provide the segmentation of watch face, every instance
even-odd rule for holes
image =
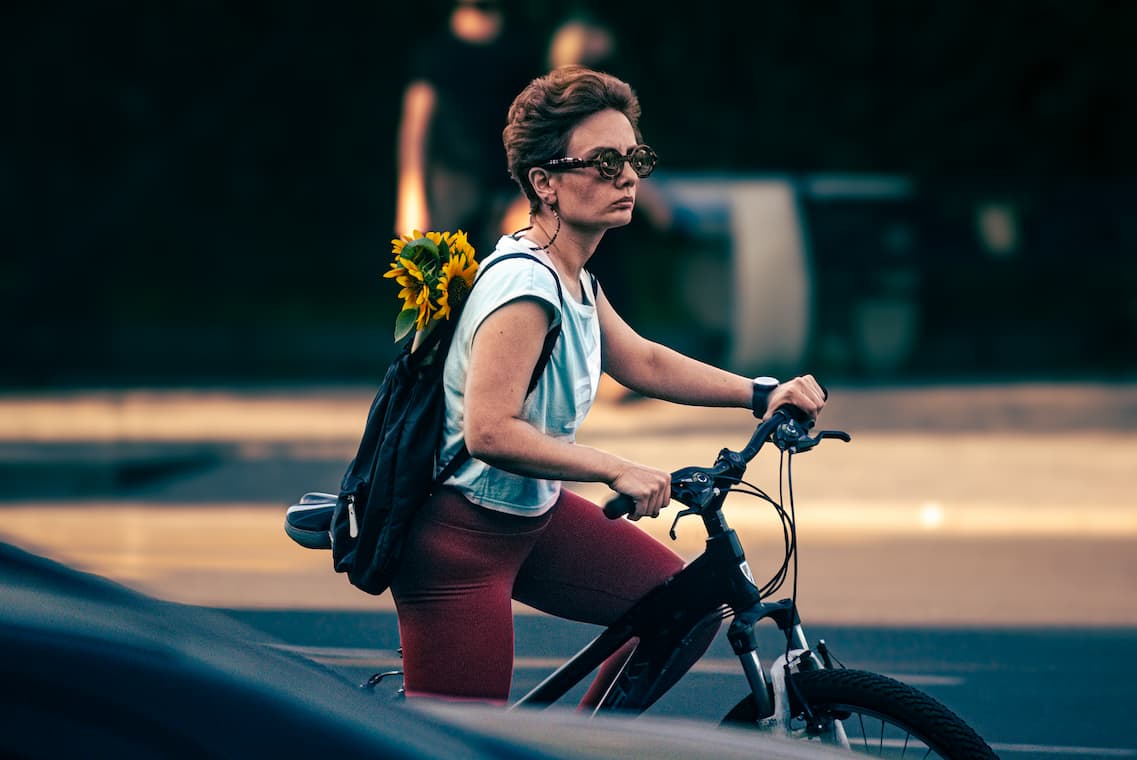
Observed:
[[[776,378],[769,376],[761,376],[754,378],[753,382],[760,387],[771,390],[779,384],[779,382]]]

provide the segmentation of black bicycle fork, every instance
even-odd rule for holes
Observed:
[[[513,705],[518,706],[547,706],[556,702],[628,642],[638,636],[639,642],[596,710],[644,711],[684,674],[676,671],[677,661],[686,669],[691,665],[680,657],[686,646],[702,637],[704,626],[718,626],[727,607],[735,614],[728,632],[729,641],[742,666],[757,703],[758,716],[773,714],[773,697],[757,654],[755,624],[770,617],[786,635],[801,643],[805,640],[791,600],[763,603],[736,533],[721,523],[708,539],[705,551],[690,564],[648,594],[584,648]]]

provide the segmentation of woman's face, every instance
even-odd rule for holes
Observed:
[[[629,163],[625,162],[616,178],[612,180],[602,178],[595,167],[578,168],[554,173],[549,180],[557,192],[556,196],[558,212],[565,223],[585,228],[604,229],[626,225],[631,221],[639,179]],[[609,109],[591,115],[578,124],[570,134],[566,156],[587,159],[594,158],[603,148],[615,148],[624,156],[637,144],[635,133],[627,117],[617,110]]]

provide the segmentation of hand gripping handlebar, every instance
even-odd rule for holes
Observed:
[[[813,423],[802,410],[786,404],[778,409],[756,427],[755,431],[747,445],[741,452],[731,452],[724,450],[713,468],[686,467],[672,473],[671,498],[686,504],[703,496],[708,499],[711,492],[710,487],[720,466],[745,468],[767,441],[771,439],[779,450],[794,453],[804,453],[825,439],[833,438],[847,442],[852,439],[845,431],[823,430],[812,436],[808,435]],[[610,519],[616,519],[634,512],[636,502],[630,496],[619,494],[603,506],[604,515]]]

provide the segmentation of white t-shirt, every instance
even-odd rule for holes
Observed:
[[[563,326],[546,368],[522,409],[522,417],[542,433],[568,441],[575,441],[575,434],[595,400],[601,372],[600,330],[589,275],[581,272],[581,291],[586,302],[577,302],[567,288],[563,288],[563,310],[553,272],[533,260],[518,258],[501,262],[481,272],[459,319],[444,368],[446,415],[442,446],[435,475],[459,451],[464,440],[465,390],[470,352],[475,333],[487,317],[503,305],[521,298],[536,298],[548,303],[554,314],[551,326]],[[512,474],[471,458],[445,484],[459,490],[467,499],[488,509],[520,515],[537,516],[551,508],[560,494],[561,482]],[[494,252],[481,263],[481,268],[496,257],[510,253],[528,253],[552,266],[548,256],[527,239],[516,240],[509,235],[501,237]]]

